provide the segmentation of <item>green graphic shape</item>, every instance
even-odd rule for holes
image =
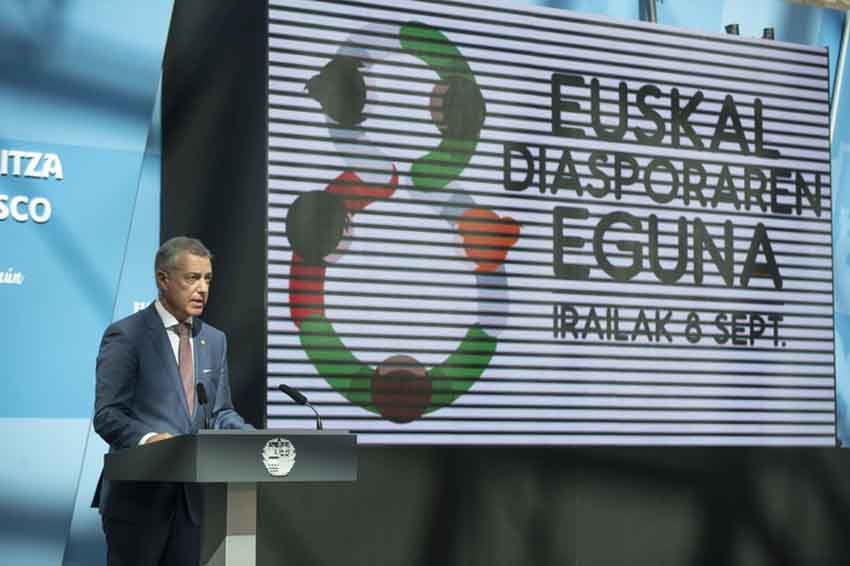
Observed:
[[[449,404],[470,389],[472,384],[482,375],[484,370],[489,364],[496,350],[497,340],[489,335],[479,326],[475,325],[469,328],[463,340],[455,351],[441,364],[431,369],[427,374],[432,383],[432,402],[426,413]]]
[[[345,345],[336,332],[332,323],[323,315],[311,315],[302,320],[299,336],[303,349],[319,373],[334,389],[350,402],[374,413],[378,413],[372,399],[371,386],[374,370],[368,365],[361,362]],[[449,404],[469,390],[474,382],[482,375],[496,351],[497,341],[477,325],[473,325],[467,331],[464,338],[455,350],[439,365],[426,372],[432,383],[432,401],[424,413],[429,413]]]
[[[458,50],[441,31],[425,24],[411,23],[400,27],[400,43],[405,52],[420,59],[439,75],[441,80],[447,81],[454,77],[461,77],[476,85],[474,77],[466,61]],[[468,163],[478,144],[480,128],[470,138],[466,139],[444,137],[437,149],[416,160],[411,167],[411,175],[414,186],[423,191],[442,189],[459,176]]]

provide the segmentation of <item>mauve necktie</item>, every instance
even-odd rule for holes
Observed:
[[[189,323],[181,323],[177,325],[177,330],[179,337],[179,370],[183,387],[186,397],[190,417],[193,413],[194,405],[194,373],[190,341],[190,333],[191,327]]]

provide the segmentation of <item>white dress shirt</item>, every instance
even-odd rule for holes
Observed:
[[[166,330],[172,349],[175,360],[179,368],[179,335],[174,327],[180,323],[169,311],[167,311],[158,299],[155,303],[155,308],[161,319]],[[192,360],[194,364],[194,346],[190,338],[190,349],[192,352]],[[185,320],[191,327],[193,321],[192,317],[190,317]]]

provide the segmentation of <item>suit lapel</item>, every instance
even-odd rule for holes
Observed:
[[[179,370],[170,341],[162,321],[153,304],[144,311],[148,329],[149,335],[154,347],[162,361],[162,366],[165,370],[166,377],[177,390],[179,396],[182,413],[191,426],[191,419],[188,412],[187,402],[180,375]]]

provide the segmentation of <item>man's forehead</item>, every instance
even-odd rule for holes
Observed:
[[[179,255],[176,260],[175,264],[180,270],[184,271],[202,273],[211,273],[212,269],[211,261],[209,257],[192,254],[187,252]]]

